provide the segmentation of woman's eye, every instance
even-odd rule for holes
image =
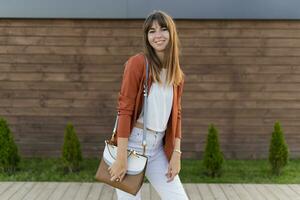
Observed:
[[[165,27],[162,27],[161,30],[163,31],[167,31],[169,30]],[[155,30],[151,30],[149,31],[147,32],[149,33],[155,33]]]

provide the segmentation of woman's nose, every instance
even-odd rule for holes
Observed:
[[[162,32],[161,31],[157,31],[155,34],[155,38],[156,37],[158,38],[162,36]]]

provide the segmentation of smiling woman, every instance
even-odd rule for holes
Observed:
[[[180,66],[179,61],[179,39],[177,33],[176,25],[172,18],[167,14],[161,11],[157,11],[149,15],[145,21],[143,26],[144,34],[143,38],[144,44],[144,52],[149,58],[150,68],[154,81],[160,82],[160,72],[163,67],[167,69],[166,81],[170,84],[179,85],[183,80],[183,73]]]
[[[183,90],[183,73],[180,67],[178,54],[179,50],[177,33],[175,24],[171,17],[162,11],[155,11],[146,18],[143,26],[144,38],[144,51],[131,57],[127,62],[125,68],[120,92],[118,102],[118,122],[116,143],[118,144],[117,156],[116,160],[109,169],[112,181],[122,182],[126,175],[127,167],[127,148],[132,149],[139,153],[144,153],[148,158],[146,173],[146,177],[158,193],[162,199],[173,199],[184,200],[188,199],[180,179],[178,175],[181,168],[181,98]],[[134,196],[118,189],[117,190],[118,199],[141,199],[141,190]],[[149,68],[149,81],[146,81],[146,67],[147,61]],[[146,104],[142,107],[142,100],[144,95]],[[146,150],[141,146],[146,146]]]

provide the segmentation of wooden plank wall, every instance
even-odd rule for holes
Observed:
[[[116,102],[123,70],[123,64],[127,58],[141,50],[142,20],[44,20],[0,19],[0,116],[5,117],[10,124],[22,154],[26,156],[60,156],[66,122],[73,122],[81,142],[84,155],[92,157],[97,156],[103,147],[103,142],[111,133],[116,112]],[[292,157],[300,156],[300,123],[300,21],[195,21],[178,20],[177,24],[182,46],[182,67],[186,75],[186,82],[183,100],[183,130],[184,138],[182,144],[184,158],[201,158],[208,125],[212,122],[218,127],[222,149],[227,158],[266,158],[271,134],[274,122],[278,119],[282,124]]]

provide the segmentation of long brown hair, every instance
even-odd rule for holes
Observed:
[[[161,83],[159,76],[160,70],[161,72],[162,67],[166,67],[167,71],[167,75],[166,82],[169,84],[179,85],[183,78],[183,73],[180,67],[179,58],[179,48],[180,44],[179,39],[177,33],[176,26],[173,20],[169,15],[162,11],[153,11],[146,19],[143,26],[144,53],[147,57],[149,61],[150,71],[154,80],[155,81]],[[164,53],[164,57],[163,61],[160,61],[153,48],[150,44],[148,40],[148,32],[151,28],[154,21],[157,21],[160,26],[168,29],[170,36],[169,42],[166,48]]]

